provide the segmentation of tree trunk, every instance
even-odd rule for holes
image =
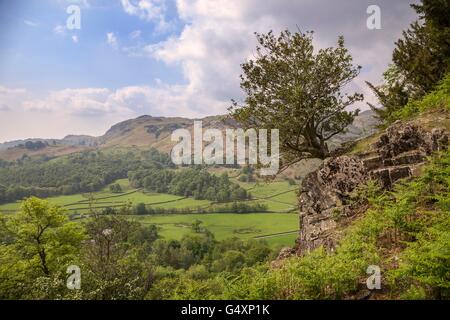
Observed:
[[[46,263],[46,254],[44,249],[40,249],[42,250],[39,250],[39,254],[41,262],[41,267],[45,275],[49,275],[50,273]]]
[[[328,147],[325,141],[317,136],[316,131],[313,124],[309,124],[306,128],[305,133],[305,139],[309,147],[311,147],[317,151],[312,155],[320,159],[324,159],[329,156],[329,152]]]

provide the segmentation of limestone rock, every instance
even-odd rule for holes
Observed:
[[[336,239],[332,237],[332,232],[337,226],[337,219],[340,215],[345,216],[352,213],[352,210],[347,210],[349,206],[348,201],[351,192],[359,185],[367,181],[369,177],[368,172],[365,168],[363,163],[358,157],[343,156],[329,159],[324,162],[320,169],[309,174],[305,179],[303,183],[303,191],[300,195],[299,203],[300,211],[300,237],[298,241],[298,246],[303,250],[309,251],[321,245],[331,250],[334,248]]]
[[[339,227],[358,214],[365,211],[367,203],[353,203],[349,201],[350,195],[358,186],[365,183],[370,179],[378,180],[382,187],[388,189],[398,180],[412,176],[432,152],[448,148],[449,134],[443,129],[438,128],[428,131],[413,123],[405,123],[396,122],[386,130],[367,152],[353,156],[341,156],[330,158],[324,161],[320,168],[306,176],[302,183],[302,189],[299,196],[300,222],[300,232],[295,250],[299,255],[321,246],[333,251],[339,237]]]

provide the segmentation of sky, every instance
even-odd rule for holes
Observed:
[[[254,32],[264,33],[270,30],[313,31],[315,48],[335,47],[338,35],[343,35],[355,63],[362,66],[361,74],[354,80],[349,89],[364,93],[366,101],[353,107],[367,108],[366,102],[376,102],[364,81],[380,83],[383,72],[391,61],[395,41],[416,17],[410,6],[411,0],[87,0],[0,0],[0,142],[28,138],[61,138],[69,134],[102,135],[112,124],[146,114],[154,116],[180,116],[194,118],[225,113],[232,99],[240,100],[243,96],[239,86],[240,64],[254,57],[256,44]],[[367,13],[368,5],[377,5],[380,9],[381,29],[368,29],[366,22],[373,12]],[[79,28],[73,28],[73,7],[79,12]]]

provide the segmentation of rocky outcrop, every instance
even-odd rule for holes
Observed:
[[[397,122],[386,130],[380,137],[373,147],[374,151],[359,155],[372,178],[379,180],[384,188],[390,188],[395,181],[414,175],[420,166],[432,152],[440,150],[447,147],[448,143],[448,135],[444,129],[434,129],[430,132],[425,131],[419,126],[412,124],[403,125]]]
[[[332,251],[338,238],[338,234],[335,232],[338,226],[338,220],[344,217],[349,218],[355,214],[354,206],[351,205],[349,200],[351,192],[358,186],[366,182],[369,178],[369,174],[365,167],[363,162],[357,157],[351,156],[343,156],[329,159],[324,162],[320,169],[308,175],[303,182],[302,187],[302,191],[299,198],[300,218],[300,237],[298,240],[298,246],[301,251],[309,251],[319,246],[323,246]]]
[[[360,213],[367,209],[367,204],[365,200],[351,201],[351,194],[359,186],[365,183],[370,179],[377,180],[383,188],[389,189],[397,180],[415,175],[428,156],[433,152],[447,148],[449,135],[442,129],[434,129],[429,132],[414,124],[393,123],[369,149],[366,153],[349,156],[341,156],[327,159],[318,170],[311,173],[304,179],[299,197],[300,221],[300,233],[296,248],[296,254],[302,254],[320,246],[324,247],[331,251],[335,248],[336,244],[339,239],[340,229]]]

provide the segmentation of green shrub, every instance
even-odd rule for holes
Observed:
[[[398,119],[408,119],[418,114],[431,110],[435,110],[444,109],[450,111],[450,73],[442,80],[435,90],[431,92],[419,100],[413,100],[409,102],[402,108],[393,113],[389,118],[388,123],[391,123]]]

